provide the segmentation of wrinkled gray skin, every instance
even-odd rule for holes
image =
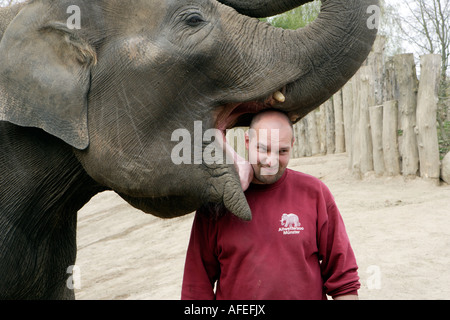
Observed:
[[[157,0],[37,1],[0,10],[0,298],[29,299],[67,299],[75,296],[66,285],[68,267],[76,262],[76,213],[95,194],[104,190],[114,190],[131,204],[145,212],[166,218],[187,214],[207,203],[222,204],[237,216],[249,220],[251,216],[234,165],[172,164],[171,151],[180,141],[171,141],[172,131],[185,127],[193,135],[194,121],[202,121],[203,131],[216,127],[222,130],[248,123],[251,114],[263,108],[273,107],[286,111],[293,121],[297,121],[319,105],[345,84],[358,69],[370,50],[377,30],[367,28],[367,8],[378,0],[324,0],[320,17],[309,27],[296,31],[276,29],[251,17],[269,16],[298,6],[308,1],[270,1],[209,0]],[[69,16],[67,9],[72,4],[81,8],[81,29],[68,29],[66,22]],[[277,90],[285,92],[286,102],[279,103],[269,97]]]

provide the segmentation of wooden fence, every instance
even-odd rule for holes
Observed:
[[[292,154],[293,158],[347,152],[349,161],[348,166],[354,176],[360,178],[373,171],[377,175],[414,177],[418,176],[438,182],[440,175],[440,166],[436,119],[441,60],[439,55],[425,55],[420,58],[420,82],[418,81],[413,54],[403,54],[386,58],[384,54],[385,37],[379,36],[376,41],[371,53],[364,64],[351,80],[327,102],[298,122],[294,127],[296,140]],[[240,154],[245,154],[245,146],[235,141],[244,141],[239,139],[231,142]]]

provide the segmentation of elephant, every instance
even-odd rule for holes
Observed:
[[[251,212],[245,198],[236,166],[229,163],[200,161],[175,163],[171,156],[180,139],[172,134],[179,129],[193,135],[196,122],[200,122],[202,134],[212,129],[222,133],[233,127],[248,125],[253,114],[269,107],[285,112],[294,123],[316,108],[334,94],[355,74],[370,52],[378,29],[368,23],[379,0],[323,0],[319,17],[307,27],[295,31],[275,28],[257,18],[271,16],[305,4],[306,0],[29,0],[0,10],[0,299],[75,299],[75,294],[67,285],[67,268],[75,264],[77,212],[95,195],[106,190],[113,190],[132,206],[161,218],[171,218],[188,214],[205,205],[214,205],[226,209],[241,219],[251,220]],[[195,155],[201,154],[211,143],[222,146],[220,137],[189,140]]]
[[[294,214],[289,214],[285,213],[286,214],[283,214],[281,219],[280,221],[282,226],[283,224],[285,228],[289,227],[300,227],[301,224],[300,224],[298,216]]]

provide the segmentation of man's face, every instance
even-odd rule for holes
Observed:
[[[247,147],[249,151],[249,159],[254,171],[254,176],[253,183],[262,184],[271,184],[276,182],[283,174],[289,163],[291,150],[293,145],[292,129],[285,119],[277,117],[265,117],[256,123],[254,127],[250,129],[246,137]]]

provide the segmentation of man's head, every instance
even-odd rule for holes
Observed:
[[[249,129],[248,134],[246,134],[246,146],[249,151],[249,159],[254,171],[254,176],[253,183],[262,184],[271,184],[277,181],[283,174],[289,162],[292,147],[294,142],[293,129],[292,123],[284,113],[274,110],[266,110],[254,116]]]

